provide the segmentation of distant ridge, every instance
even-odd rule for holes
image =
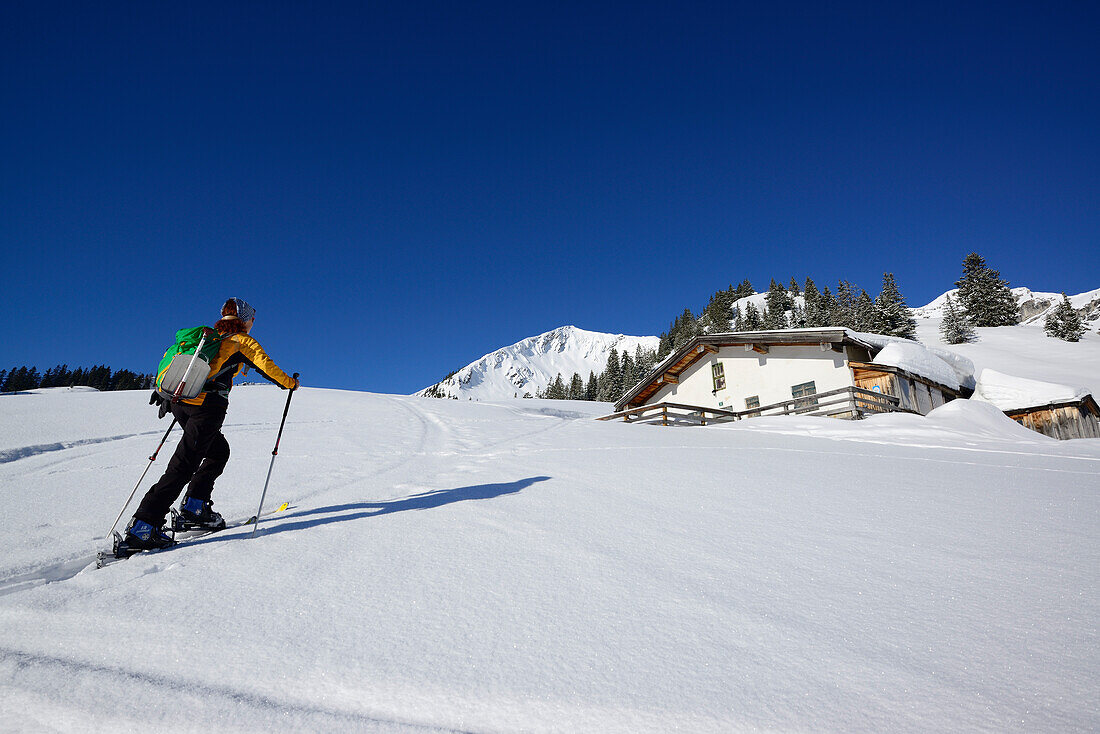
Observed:
[[[1011,288],[1021,312],[1021,324],[1033,323],[1044,318],[1047,312],[1061,303],[1062,293],[1037,292],[1025,287]],[[1079,294],[1069,296],[1070,304],[1088,323],[1100,321],[1100,288]],[[925,306],[912,309],[914,317],[918,319],[940,318],[948,295],[957,300],[957,288],[944,293]]]

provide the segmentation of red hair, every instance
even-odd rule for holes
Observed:
[[[237,316],[237,305],[234,299],[229,299],[225,303],[221,311],[223,318],[216,323],[214,328],[223,335],[227,334],[242,333],[246,331],[244,323]]]

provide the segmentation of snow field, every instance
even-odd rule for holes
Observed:
[[[1095,397],[1100,395],[1100,336],[1095,329],[1085,333],[1080,342],[1072,343],[1045,336],[1041,322],[1008,327],[977,328],[977,341],[965,344],[947,345],[942,342],[939,330],[941,320],[937,318],[917,319],[917,337],[923,344],[962,355],[974,363],[976,376],[986,367],[1003,374],[1074,387],[1084,387]]]
[[[267,508],[289,500],[292,509],[264,521],[254,541],[243,528],[97,570],[84,570],[166,427],[140,393],[22,395],[0,398],[0,481],[7,508],[0,544],[0,730],[87,731],[154,725],[177,731],[317,731],[623,732],[791,730],[836,731],[1089,731],[1099,727],[1100,440],[1057,442],[1023,429],[988,405],[953,403],[927,417],[888,415],[857,423],[811,418],[766,418],[707,429],[671,429],[592,421],[609,409],[600,404],[522,400],[496,404],[306,389],[295,396],[268,493]],[[258,386],[235,389],[225,430],[234,454],[215,492],[215,507],[230,519],[254,513],[286,395]],[[180,435],[176,432],[140,490],[154,482]]]

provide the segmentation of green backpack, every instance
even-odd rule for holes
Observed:
[[[163,397],[172,401],[197,397],[210,374],[210,364],[217,355],[223,336],[212,327],[200,326],[176,331],[175,342],[167,348],[159,364],[155,383],[158,393]]]

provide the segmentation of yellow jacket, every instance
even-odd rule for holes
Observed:
[[[255,339],[244,333],[226,335],[220,343],[218,353],[211,363],[211,371],[201,393],[195,398],[181,401],[188,404],[201,405],[209,393],[227,394],[232,387],[234,376],[243,372],[246,366],[252,367],[267,379],[285,389],[292,389],[295,384],[293,378],[289,376],[274,363]]]

